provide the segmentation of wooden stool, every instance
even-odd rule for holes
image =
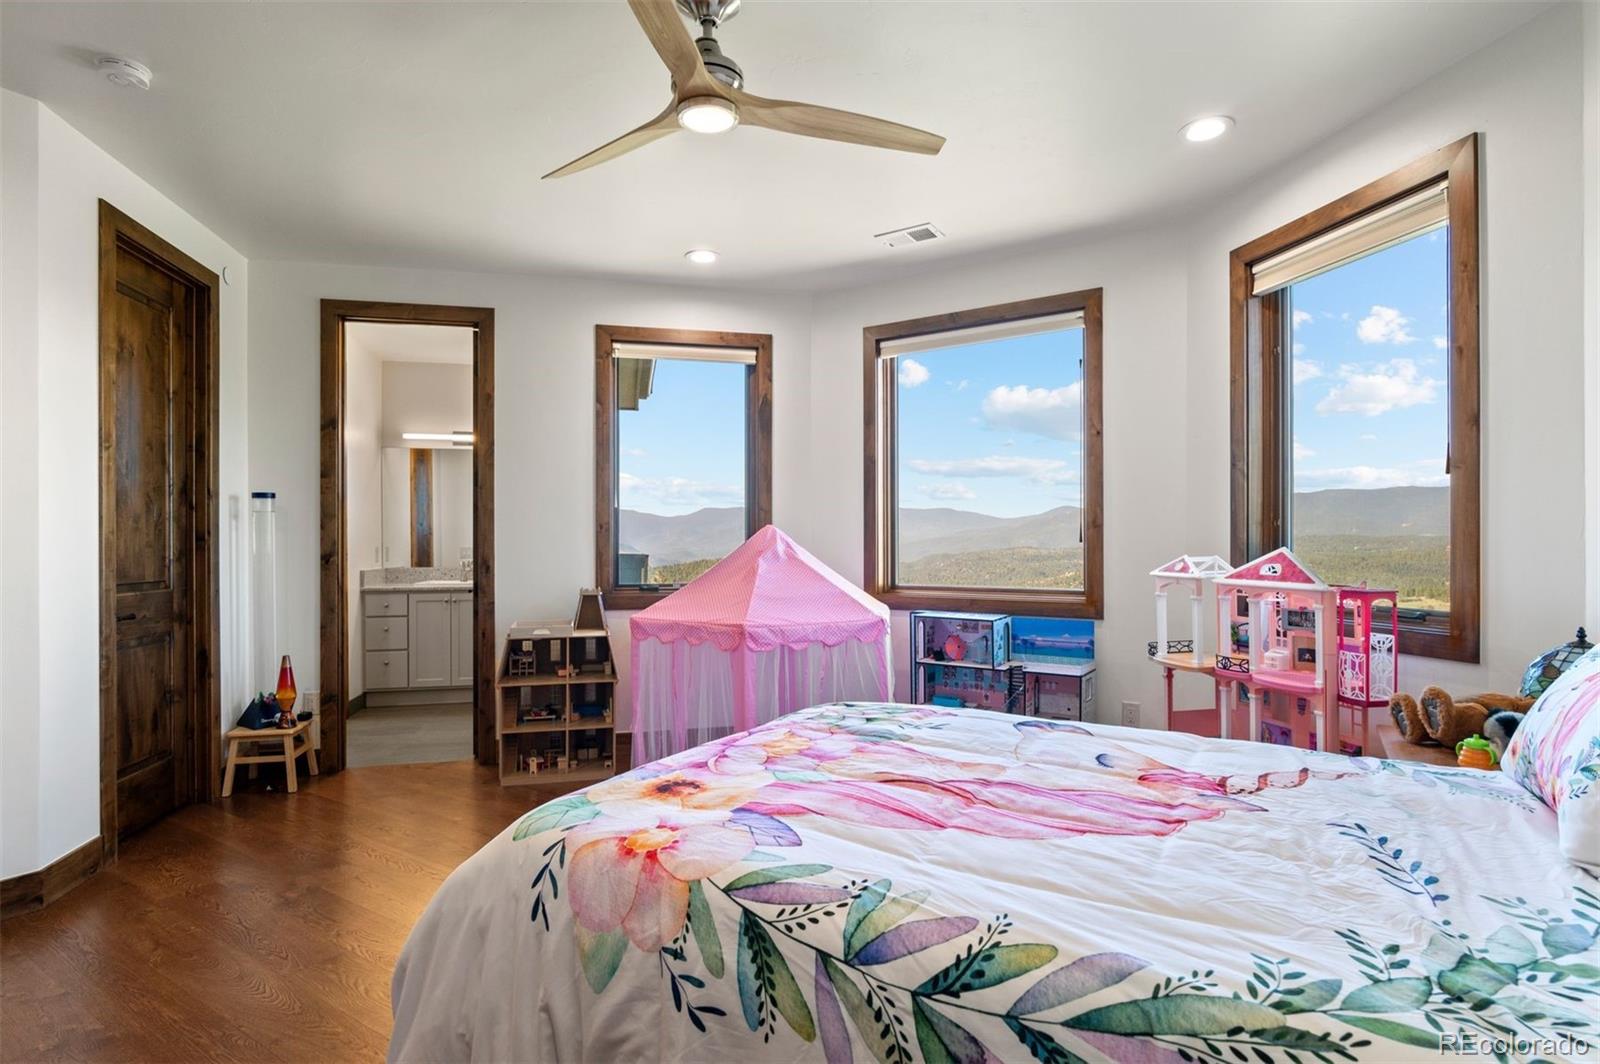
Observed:
[[[306,755],[309,772],[314,776],[320,772],[310,735],[311,720],[299,722],[291,729],[266,728],[256,729],[237,727],[226,732],[228,747],[222,797],[229,797],[232,793],[236,767],[241,764],[282,763],[286,768],[288,792],[296,792],[297,786],[296,759],[302,754]],[[241,747],[245,744],[277,744],[280,748],[272,752],[241,755]]]

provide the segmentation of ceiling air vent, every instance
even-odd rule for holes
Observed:
[[[889,247],[899,247],[942,239],[946,234],[929,222],[877,234],[874,238]]]

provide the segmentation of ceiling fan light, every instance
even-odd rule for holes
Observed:
[[[714,96],[690,97],[679,104],[676,114],[680,127],[693,132],[711,134],[726,132],[738,124],[738,110],[732,102]]]
[[[1182,133],[1187,141],[1195,143],[1210,141],[1222,136],[1234,125],[1234,121],[1230,116],[1201,116],[1182,127]]]

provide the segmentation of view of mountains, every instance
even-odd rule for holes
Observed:
[[[1018,548],[1075,549],[1079,541],[1080,510],[1073,506],[1060,506],[1036,515],[1002,518],[953,508],[902,508],[899,512],[899,558],[904,563],[940,555],[961,555]],[[1394,487],[1379,489],[1336,489],[1297,493],[1293,499],[1296,536],[1444,536],[1449,532],[1448,487]],[[744,540],[743,509],[735,507],[701,509],[687,515],[665,516],[624,509],[619,513],[619,542],[623,553],[647,553],[652,565],[666,565],[722,557]]]

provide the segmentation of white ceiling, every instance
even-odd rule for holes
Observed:
[[[472,365],[474,356],[474,330],[467,327],[436,325],[372,322],[350,322],[345,325],[345,342],[375,355],[382,362],[415,362]]]
[[[251,257],[518,271],[561,271],[732,285],[832,289],[977,251],[1134,222],[1203,201],[1276,164],[1539,13],[1544,3],[1324,2],[1287,3],[809,2],[750,0],[720,34],[725,50],[744,67],[750,91],[876,114],[948,136],[942,155],[925,158],[744,128],[719,138],[678,134],[593,170],[545,183],[538,176],[655,115],[668,99],[668,76],[622,2],[567,3],[6,3],[0,6],[0,82],[39,99]],[[91,68],[102,51],[139,59],[155,70],[151,92],[114,88]],[[946,230],[948,242],[891,250],[874,243],[874,233],[927,220]],[[1219,143],[1187,145],[1176,130],[1196,114],[1231,113],[1239,126]],[[695,245],[719,248],[724,260],[710,269],[687,264],[681,254]]]

